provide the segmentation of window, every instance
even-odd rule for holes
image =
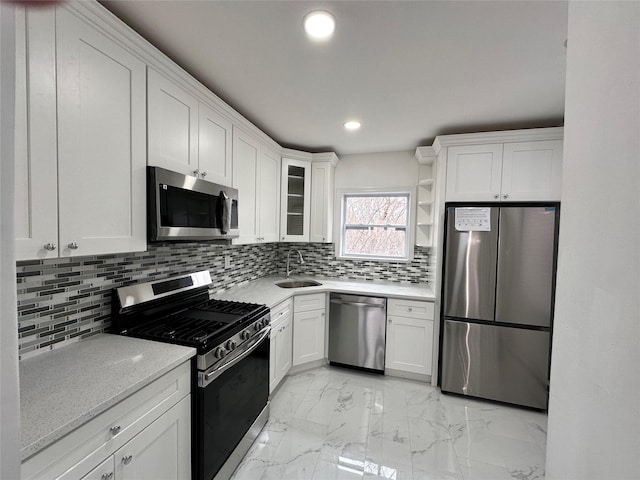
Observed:
[[[373,193],[343,193],[341,197],[342,213],[339,257],[371,259],[396,260],[409,260],[410,256],[409,244],[411,196],[409,192],[377,192]]]

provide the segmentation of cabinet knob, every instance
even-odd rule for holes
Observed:
[[[391,324],[392,322],[391,318],[390,320],[389,318],[388,323]]]
[[[118,434],[121,430],[121,426],[119,425],[115,426],[112,426],[110,429],[110,433],[114,436]]]
[[[207,176],[207,172],[205,172],[207,171],[203,172],[200,174],[202,178],[206,177]]]
[[[412,312],[412,307],[408,307],[407,311],[408,309],[408,312]]]
[[[55,243],[48,243],[44,245],[43,248],[48,251],[52,251],[56,249],[56,247]]]
[[[200,172],[199,173],[199,169],[197,169],[193,171],[193,173],[196,177],[198,176]]]
[[[69,249],[75,250],[79,248],[79,246],[76,242],[72,242],[67,245]]]
[[[127,456],[123,456],[122,460],[125,465],[127,465],[132,461],[133,455],[125,455]]]
[[[110,480],[113,478],[114,474],[114,472],[108,472],[110,473],[106,473],[102,474],[101,479],[102,480]]]
[[[499,194],[494,194],[494,198],[497,199],[499,198]]]
[[[505,199],[506,199],[510,196],[508,194],[504,194],[503,197]]]

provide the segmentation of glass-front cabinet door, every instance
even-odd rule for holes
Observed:
[[[311,183],[311,165],[310,161],[282,158],[282,193],[281,204],[282,208],[281,221],[281,240],[295,242],[309,242]]]

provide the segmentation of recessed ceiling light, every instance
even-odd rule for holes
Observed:
[[[360,128],[361,127],[361,123],[357,121],[348,121],[344,123],[344,125],[345,129],[350,130],[356,130]]]
[[[332,14],[325,11],[313,11],[304,16],[304,27],[307,35],[313,39],[320,40],[326,40],[333,34],[335,27],[335,20]]]

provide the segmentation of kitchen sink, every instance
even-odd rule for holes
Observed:
[[[321,283],[313,280],[291,280],[289,281],[285,281],[276,283],[277,286],[281,288],[296,288],[307,287],[318,286],[322,285]]]

